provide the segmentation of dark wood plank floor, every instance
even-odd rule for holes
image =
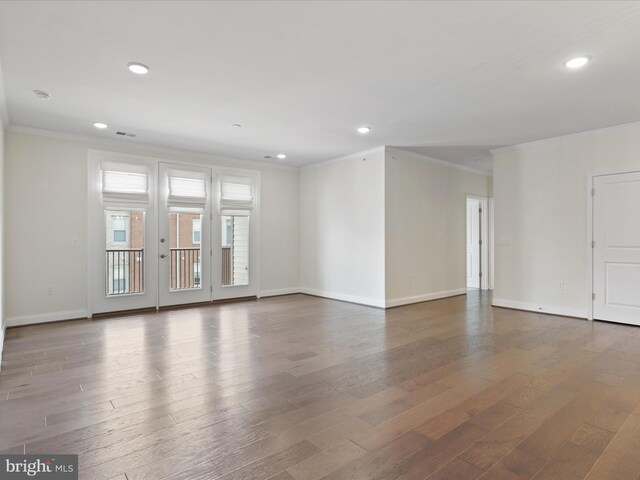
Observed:
[[[11,453],[78,453],[82,479],[237,479],[241,480],[392,479],[638,479],[640,475],[640,328],[491,308],[488,294],[475,294],[392,309],[387,311],[301,295],[92,321],[78,321],[8,329],[0,383],[0,451]]]

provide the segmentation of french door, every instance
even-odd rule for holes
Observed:
[[[213,216],[213,261],[214,265],[213,284],[213,298],[217,300],[259,295],[259,248],[260,244],[259,229],[259,177],[256,172],[227,169],[214,169],[213,182],[215,199],[218,199]]]
[[[159,163],[159,193],[158,276],[159,306],[166,306],[210,301],[212,299],[211,272],[211,169]]]
[[[155,162],[139,157],[124,159],[120,156],[106,152],[91,151],[89,159],[89,180],[88,279],[87,277],[89,313],[102,313],[155,307],[157,303],[157,212],[155,199],[157,182]]]
[[[195,303],[257,295],[259,291],[259,179],[259,173],[247,170],[227,169],[162,162],[144,157],[124,156],[108,152],[91,151],[89,158],[89,228],[88,309],[91,314]]]

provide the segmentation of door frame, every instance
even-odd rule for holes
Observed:
[[[640,165],[636,168],[631,167],[622,169],[590,171],[587,175],[586,182],[587,207],[586,238],[586,286],[587,320],[593,322],[594,301],[593,296],[595,292],[595,263],[594,258],[595,252],[593,247],[595,235],[594,203],[595,177],[632,173],[640,173]]]
[[[481,290],[489,290],[491,285],[490,274],[490,270],[489,242],[490,236],[489,229],[490,225],[489,218],[489,198],[491,197],[469,194],[465,195],[465,232],[466,234],[467,216],[467,200],[470,199],[479,200],[481,205],[482,211],[480,218],[480,235],[482,243],[480,250],[481,262],[481,270],[482,274],[479,285]],[[466,260],[465,262],[465,272],[466,270]],[[466,250],[465,252],[465,260],[466,258]],[[466,287],[466,279],[465,281],[465,289]],[[465,239],[467,238],[465,234]]]

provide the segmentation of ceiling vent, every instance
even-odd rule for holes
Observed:
[[[33,92],[36,96],[37,98],[45,100],[50,98],[50,96],[47,92],[40,90],[33,90]]]
[[[116,134],[117,135],[129,137],[136,137],[136,135],[134,134],[129,133],[120,131],[117,131]]]

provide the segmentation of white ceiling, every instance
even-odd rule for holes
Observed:
[[[264,155],[289,154],[287,161],[267,160],[292,165],[305,165],[386,144],[489,170],[488,148],[524,142],[640,120],[640,2],[400,2],[266,2],[124,2],[0,1],[0,57],[11,124],[115,139],[116,129],[134,133],[138,138],[123,141],[202,151],[262,161]],[[590,54],[594,59],[581,71],[567,71],[562,62],[578,54]],[[152,71],[145,77],[134,77],[124,66],[131,61],[147,63]],[[37,100],[32,92],[35,88],[51,93],[51,100]],[[372,125],[373,132],[365,137],[354,132],[359,125]],[[95,121],[107,122],[112,128],[100,132],[90,125]]]

